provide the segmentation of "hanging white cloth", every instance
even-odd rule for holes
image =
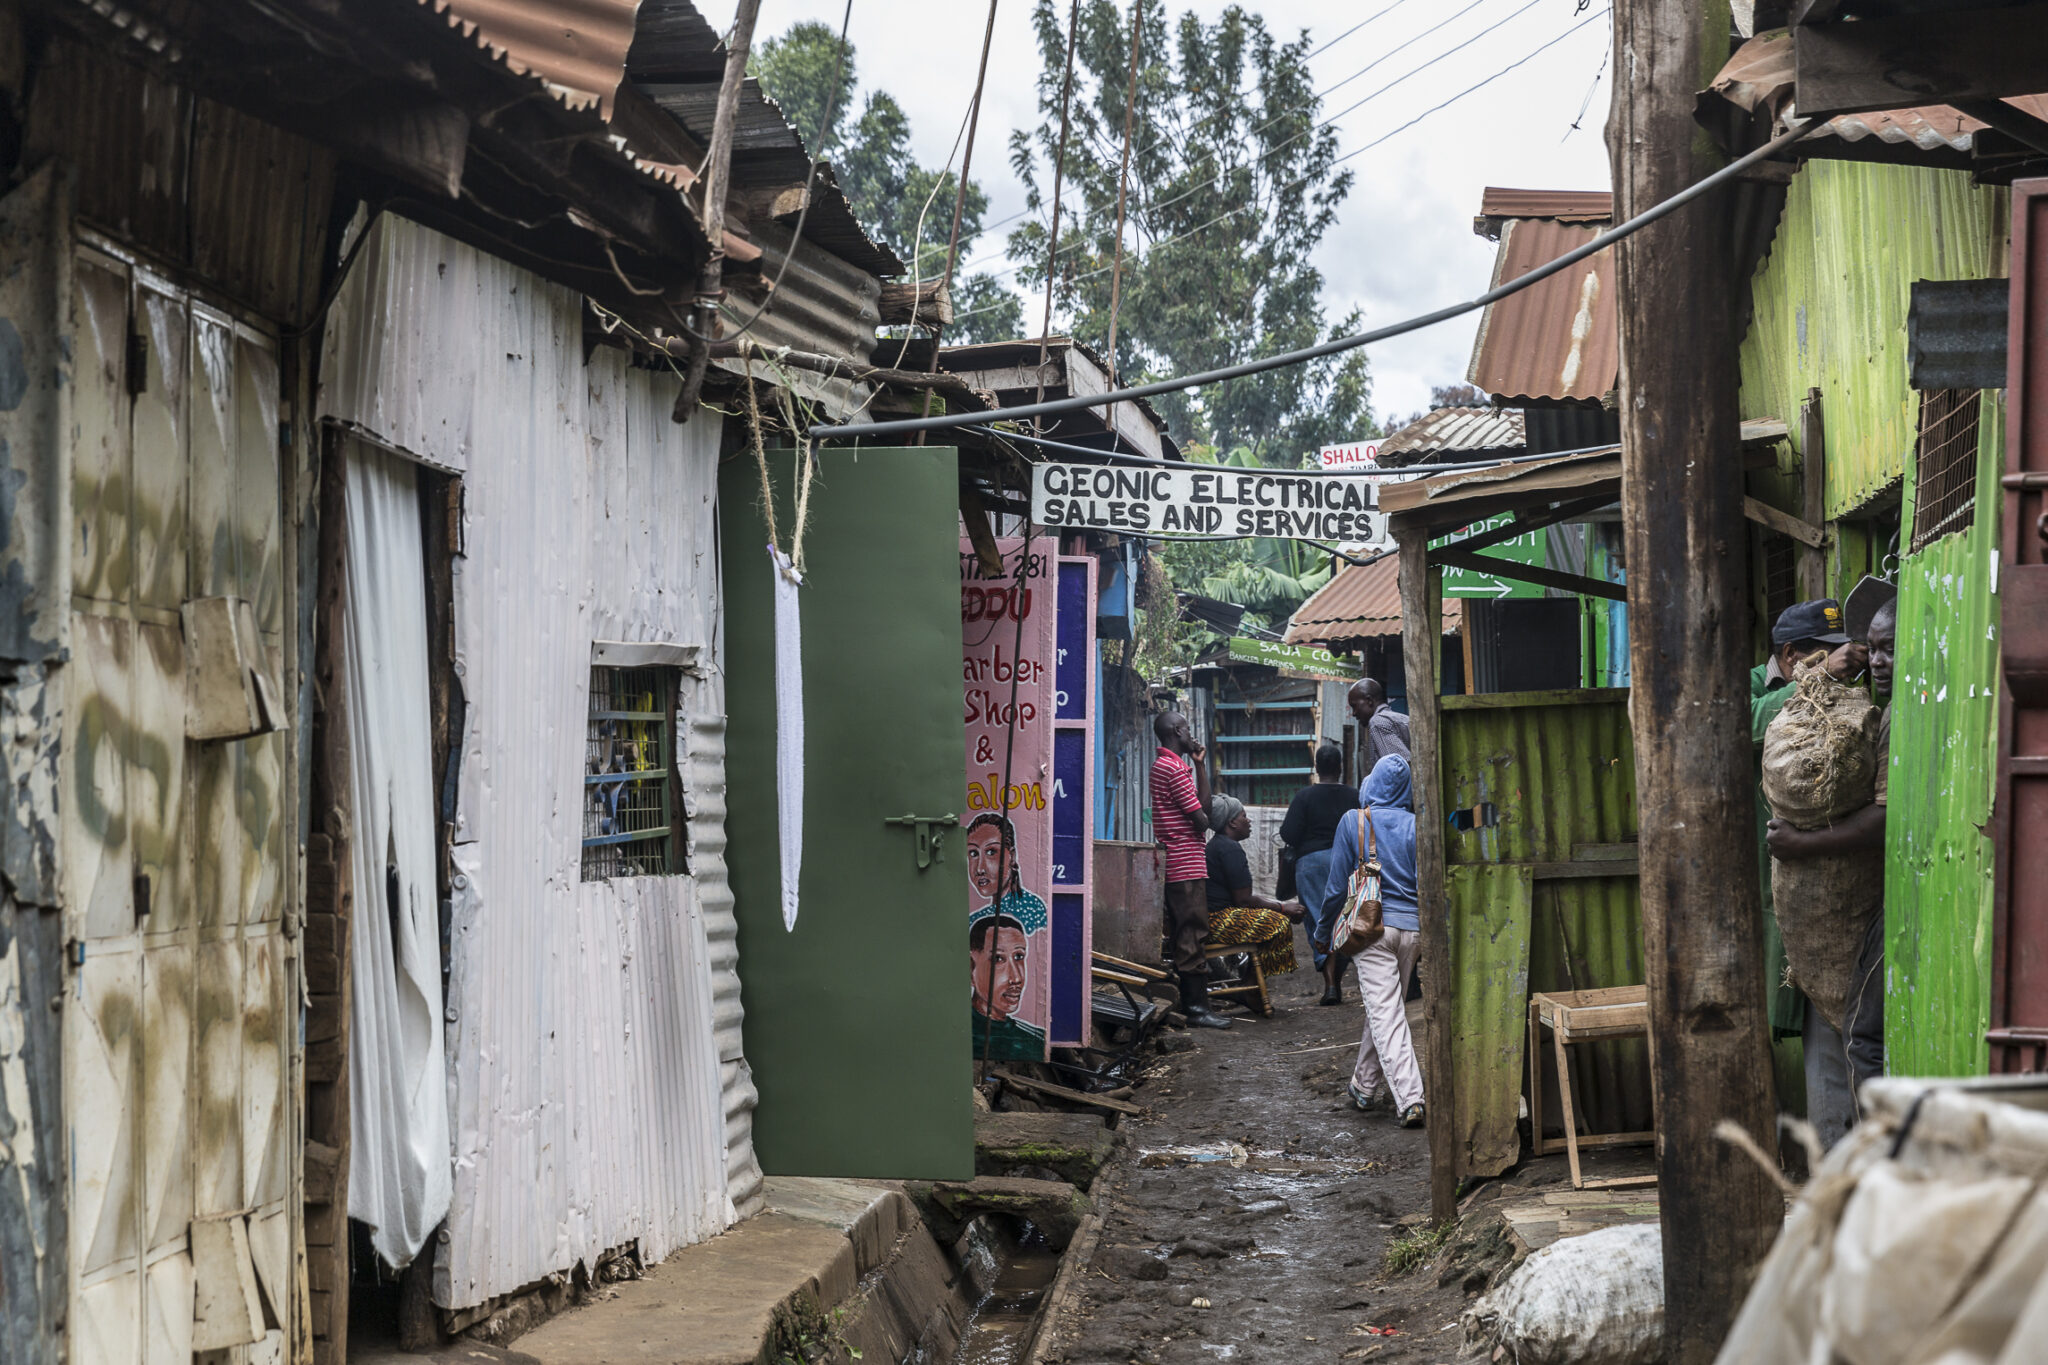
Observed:
[[[772,565],[775,657],[774,669],[777,731],[777,804],[782,908],[786,931],[793,931],[797,916],[803,842],[804,760],[805,741],[799,591],[801,580],[787,557],[771,543],[768,547]]]
[[[415,469],[398,458],[352,440],[347,446],[347,557],[343,639],[353,807],[352,1013],[350,1042],[351,1138],[348,1215],[369,1225],[375,1252],[393,1269],[409,1264],[449,1208],[452,1178],[434,850],[435,820],[424,568]]]

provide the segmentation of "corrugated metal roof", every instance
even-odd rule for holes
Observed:
[[[641,0],[421,0],[449,18],[466,35],[472,35],[516,72],[537,76],[571,109],[597,105],[605,118],[610,119],[613,98],[623,77]]]
[[[1845,114],[1830,119],[1798,147],[1799,156],[1827,156],[1821,139],[1832,136],[1849,145],[1872,139],[1899,148],[1902,158],[1918,153],[1970,153],[1977,133],[1989,126],[1944,104]],[[1778,31],[1754,37],[1738,48],[1714,79],[1708,92],[1747,113],[1761,106],[1770,109],[1778,120],[1773,131],[1783,131],[1786,112],[1795,112],[1795,72],[1793,46],[1789,31]],[[2008,97],[2004,102],[2037,118],[2048,118],[2048,93]]]
[[[1483,407],[1448,407],[1435,409],[1384,439],[1380,444],[1381,459],[1394,454],[1427,454],[1518,450],[1525,444],[1523,415],[1520,409]]]
[[[1291,619],[1284,639],[1287,644],[1318,643],[1400,633],[1402,617],[1398,580],[1399,556],[1391,553],[1368,564],[1346,566],[1298,608]],[[1456,635],[1462,627],[1462,599],[1446,598],[1443,603],[1443,633]]]
[[[1612,194],[1608,191],[1568,191],[1515,189],[1488,186],[1483,192],[1480,214],[1474,221],[1475,233],[1497,239],[1502,223],[1516,219],[1542,219],[1576,224],[1605,223],[1612,219]]]
[[[1612,248],[1484,309],[1467,378],[1494,398],[1507,402],[1599,400],[1618,386],[1619,348]],[[1503,225],[1492,283],[1496,288],[1592,240],[1598,228],[1546,219],[1515,219]]]

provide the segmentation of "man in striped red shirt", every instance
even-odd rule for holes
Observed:
[[[1154,836],[1164,851],[1167,864],[1165,894],[1171,961],[1179,979],[1183,1011],[1192,1027],[1229,1028],[1232,1022],[1207,1006],[1207,966],[1201,949],[1209,934],[1204,833],[1208,826],[1209,791],[1203,749],[1194,742],[1186,716],[1171,710],[1155,716],[1154,727],[1159,749],[1149,777]]]

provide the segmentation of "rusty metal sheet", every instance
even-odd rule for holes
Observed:
[[[1468,379],[1491,396],[1504,401],[1558,400],[1597,401],[1618,386],[1619,342],[1612,248],[1484,309],[1474,344]],[[1503,225],[1491,285],[1498,288],[1590,241],[1601,230],[1595,226],[1545,219],[1512,219]]]
[[[597,104],[604,119],[610,119],[612,100],[624,75],[627,54],[632,45],[640,0],[420,0],[448,18],[463,34],[472,36],[515,72],[534,75],[545,82],[555,97],[574,110]]]
[[[1435,409],[1379,441],[1381,461],[1398,454],[1415,456],[1483,451],[1517,454],[1525,443],[1523,412],[1520,408],[1451,407]]]
[[[1285,639],[1288,644],[1315,643],[1355,638],[1400,634],[1402,617],[1398,583],[1398,556],[1391,554],[1365,565],[1346,565],[1322,588],[1308,598],[1290,619]],[[1463,623],[1463,599],[1445,598],[1442,625],[1444,635],[1458,635]]]
[[[1517,1100],[1525,1081],[1528,992],[1640,984],[1644,981],[1638,888],[1624,860],[1613,875],[1533,876],[1539,864],[1589,866],[1626,857],[1637,836],[1634,759],[1625,688],[1443,698],[1441,809],[1471,814],[1445,835],[1447,892],[1454,960],[1453,1012],[1461,1061],[1454,1080],[1461,1175],[1496,1175],[1516,1159]],[[1576,1069],[1583,1111],[1597,1128],[1648,1127],[1650,1092],[1646,1056],[1640,1044],[1625,1040],[1588,1048],[1589,1065]]]
[[[1160,952],[1164,907],[1164,865],[1156,843],[1096,840],[1093,853],[1094,885],[1094,947],[1099,951],[1130,961],[1156,963]]]
[[[1608,191],[1569,191],[1520,189],[1489,186],[1483,190],[1481,209],[1474,228],[1482,235],[1497,237],[1503,220],[1522,219],[1544,219],[1573,224],[1604,224],[1611,220],[1613,211],[1612,194]]]

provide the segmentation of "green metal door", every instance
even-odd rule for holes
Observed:
[[[753,1122],[756,1152],[767,1174],[897,1178],[972,1178],[973,1150],[967,964],[960,910],[968,896],[958,831],[941,830],[940,856],[919,867],[917,831],[884,817],[957,815],[965,761],[962,713],[956,451],[947,447],[825,452],[809,498],[801,608],[805,720],[803,857],[797,923],[785,931],[779,886],[772,583],[758,467],[746,453],[726,464],[721,483],[728,729],[728,859],[736,903],[745,1049],[761,1099]],[[780,534],[794,525],[790,453],[770,452]]]

